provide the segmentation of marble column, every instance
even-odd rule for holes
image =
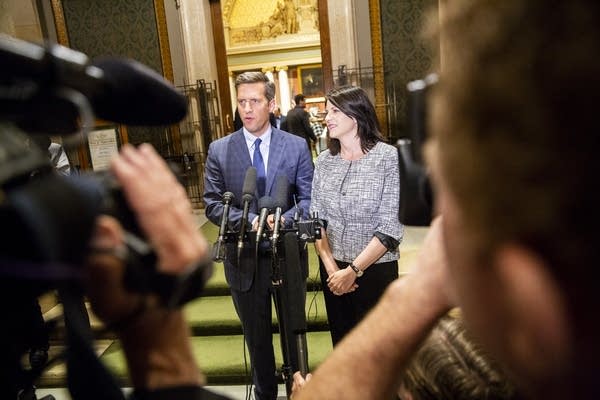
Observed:
[[[181,18],[181,28],[187,74],[185,81],[188,84],[194,84],[199,78],[209,82],[218,80],[217,67],[215,60],[214,44],[211,19],[210,6],[208,1],[187,0],[180,0],[179,4],[180,6],[179,10]]]
[[[275,69],[278,73],[279,89],[279,99],[281,114],[286,115],[290,108],[291,101],[290,96],[290,90],[288,77],[287,72],[288,66],[280,66]]]
[[[263,68],[262,71],[268,78],[271,82],[275,83],[273,72],[273,69],[271,68]]]

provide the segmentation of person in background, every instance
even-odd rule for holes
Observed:
[[[549,3],[542,0],[455,0],[444,3],[444,13],[434,19],[441,37],[444,60],[438,83],[430,89],[429,108],[430,141],[425,151],[432,176],[438,217],[432,223],[416,261],[409,273],[391,284],[376,307],[317,368],[296,399],[385,399],[394,396],[410,359],[442,315],[457,305],[472,336],[504,367],[522,395],[532,399],[600,399],[598,372],[600,326],[595,317],[600,306],[596,273],[599,257],[598,238],[600,192],[589,189],[600,169],[597,106],[600,93],[600,2],[573,0]]]
[[[205,169],[204,199],[207,219],[219,226],[224,211],[223,196],[227,191],[233,193],[235,200],[229,210],[229,225],[233,231],[239,231],[241,226],[243,189],[246,172],[253,165],[257,170],[257,190],[249,207],[248,222],[256,232],[259,213],[257,200],[267,196],[276,198],[277,189],[275,183],[279,174],[285,176],[290,188],[286,206],[282,206],[283,226],[291,226],[296,209],[293,198],[304,216],[308,216],[313,174],[313,165],[311,155],[303,139],[273,127],[268,117],[275,104],[275,85],[262,72],[244,72],[236,78],[236,92],[239,112],[244,128],[210,144]],[[272,254],[269,248],[259,247],[256,261],[254,245],[249,245],[241,252],[238,260],[236,243],[226,243],[224,264],[225,274],[236,310],[241,321],[250,356],[256,398],[274,400],[277,396],[277,379],[272,337]],[[300,256],[307,277],[307,258],[305,250]],[[296,355],[293,351],[291,363],[295,371],[298,367]],[[272,214],[267,222],[272,230],[274,221]]]
[[[320,272],[332,341],[334,346],[354,327],[375,304],[389,283],[398,277],[399,244],[403,236],[403,228],[398,217],[399,191],[399,178],[398,155],[396,148],[383,142],[374,108],[365,91],[360,87],[346,86],[331,91],[326,96],[326,114],[325,119],[330,137],[329,148],[317,157],[312,188],[311,213],[317,213],[325,223],[321,239],[315,242],[320,261]]]
[[[281,126],[284,122],[286,118],[286,117],[281,114],[281,111],[279,106],[276,106],[273,111],[273,114],[275,119],[275,123],[274,127],[279,128],[277,129],[282,129]]]
[[[317,155],[325,148],[321,146],[325,132],[322,121],[315,115],[311,113],[310,120],[311,127],[314,133],[316,138],[315,145],[315,151]]]
[[[51,142],[49,148],[48,146],[48,151],[50,155],[50,159],[53,165],[55,170],[61,175],[67,176],[71,175],[72,171],[70,163],[67,155],[62,145],[55,142]]]
[[[53,141],[50,135],[36,134],[31,136],[31,140],[43,151],[47,154],[55,171],[60,175],[67,176],[71,174],[71,166],[67,155],[62,145]]]
[[[234,118],[233,122],[234,126],[234,132],[237,131],[242,128],[243,124],[240,116],[239,111],[236,106],[236,108],[234,114]]]
[[[304,138],[312,154],[312,143],[317,140],[310,123],[310,114],[305,110],[306,106],[306,100],[304,94],[298,94],[294,97],[295,107],[288,112],[285,120],[282,125],[281,129],[288,132],[301,137]]]

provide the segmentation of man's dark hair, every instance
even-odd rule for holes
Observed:
[[[297,94],[296,96],[295,94],[294,101],[297,106],[301,101],[305,101],[305,96],[302,94]]]
[[[255,71],[247,71],[249,72],[244,72],[237,76],[235,83],[236,92],[241,84],[245,84],[260,83],[264,83],[265,87],[265,96],[269,102],[275,98],[275,85],[264,73]]]

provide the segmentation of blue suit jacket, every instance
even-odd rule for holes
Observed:
[[[205,168],[204,200],[206,216],[214,224],[219,225],[223,214],[222,196],[227,191],[232,192],[235,197],[229,211],[229,226],[232,231],[239,231],[242,214],[242,190],[247,169],[252,166],[251,160],[242,129],[211,143],[209,147]],[[272,132],[267,169],[266,195],[275,197],[274,184],[278,175],[286,175],[290,185],[288,203],[283,213],[286,223],[291,223],[296,211],[294,199],[304,218],[308,218],[314,165],[308,148],[304,139],[272,127]],[[226,258],[224,262],[226,278],[230,287],[244,291],[249,289],[253,283],[255,265],[253,244],[247,245],[238,267],[236,257],[236,243],[228,243],[226,247]],[[249,209],[248,224],[259,214],[256,192]]]

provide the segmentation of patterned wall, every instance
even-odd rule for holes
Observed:
[[[125,56],[133,58],[145,64],[162,73],[161,61],[157,27],[153,0],[62,0],[70,46],[87,54],[92,58],[103,55]]]
[[[409,81],[422,78],[433,69],[434,56],[420,38],[423,18],[432,7],[437,7],[438,0],[380,0],[381,23],[386,89],[389,99],[395,97],[396,102],[391,120],[391,126],[395,138],[406,136],[407,123],[406,118],[406,105],[407,95],[405,87]]]
[[[153,0],[62,0],[63,9],[70,47],[85,53],[92,59],[99,56],[107,55],[132,58],[145,64],[163,74],[155,10]],[[129,141],[135,144],[150,142],[162,152],[165,153],[164,143],[157,142],[157,138],[164,136],[164,128],[128,127],[128,133]]]

